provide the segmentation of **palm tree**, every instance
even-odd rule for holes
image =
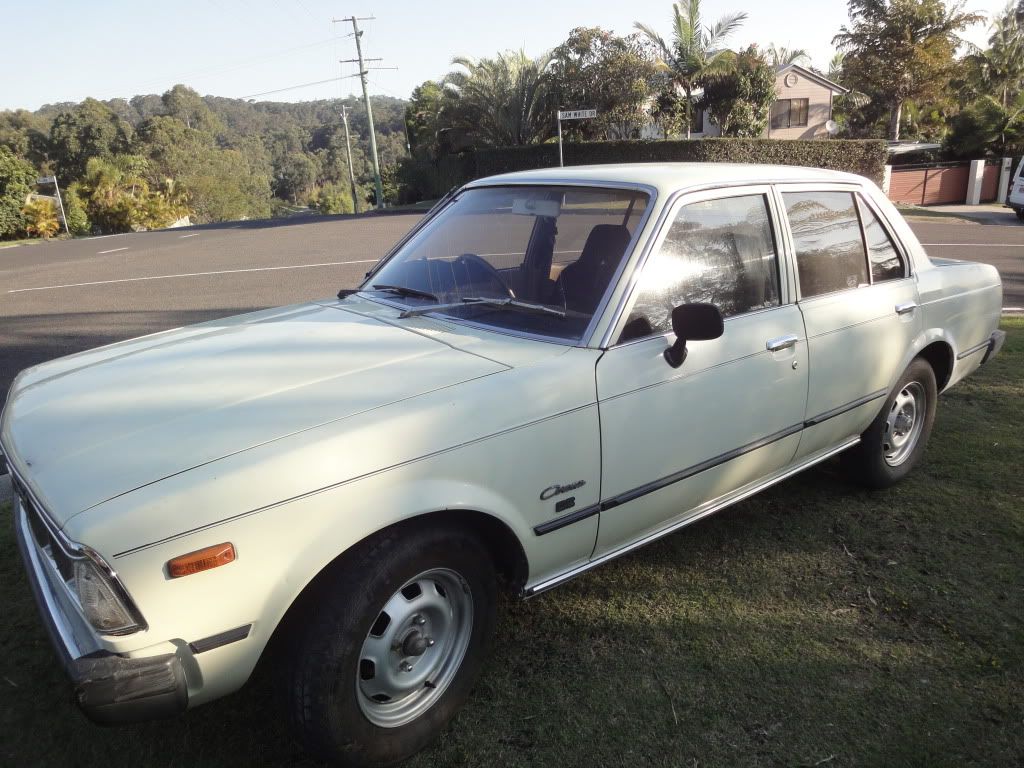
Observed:
[[[1005,111],[1014,93],[1024,88],[1024,23],[1018,18],[1016,5],[1011,1],[1000,15],[995,17],[990,28],[989,48],[984,50],[974,49],[973,53],[966,57],[968,62],[976,66],[984,86],[998,95],[1001,106]]]
[[[692,119],[692,93],[702,79],[709,75],[726,73],[735,58],[735,53],[724,48],[725,39],[739,28],[748,15],[744,12],[726,14],[711,26],[701,26],[701,0],[689,0],[685,5],[681,2],[673,3],[673,22],[671,47],[651,26],[638,22],[633,25],[655,46],[659,56],[659,66],[669,75],[671,86],[682,90],[685,95],[687,138],[690,138]]]
[[[766,51],[766,55],[769,63],[775,68],[791,64],[797,64],[808,61],[810,57],[806,50],[801,48],[797,48],[791,49],[784,47],[771,44]]]
[[[547,71],[552,59],[549,53],[533,59],[521,51],[500,53],[496,59],[455,57],[451,63],[460,68],[449,73],[443,81],[446,104],[442,108],[451,126],[461,128],[482,144],[493,146],[517,146],[541,142],[553,135],[555,126]]]

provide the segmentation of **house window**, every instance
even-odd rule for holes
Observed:
[[[771,128],[775,129],[782,128],[808,126],[808,107],[809,101],[806,97],[802,99],[782,99],[774,102],[771,111]]]

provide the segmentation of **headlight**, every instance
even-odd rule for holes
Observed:
[[[73,560],[72,577],[68,584],[78,603],[83,614],[94,628],[102,634],[115,635],[127,634],[141,629],[140,621],[133,613],[122,599],[117,590],[104,573],[102,567],[87,556]]]

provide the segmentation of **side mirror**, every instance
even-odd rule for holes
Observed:
[[[702,303],[690,303],[675,307],[672,312],[672,328],[677,338],[674,344],[664,351],[664,356],[669,365],[674,368],[680,367],[687,357],[687,341],[711,340],[721,337],[724,331],[723,318],[718,308],[712,304]]]

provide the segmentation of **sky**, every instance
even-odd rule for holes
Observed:
[[[6,30],[0,52],[0,109],[35,109],[44,104],[160,93],[181,82],[204,94],[262,100],[301,101],[359,94],[356,64],[338,62],[357,56],[350,23],[331,23],[331,19],[354,15],[377,18],[361,22],[364,56],[383,58],[370,67],[397,67],[370,71],[370,92],[406,98],[418,83],[446,75],[453,56],[487,57],[503,50],[524,48],[533,57],[561,43],[576,26],[600,26],[622,35],[631,32],[635,20],[647,23],[669,37],[672,5],[668,0],[595,1],[591,0],[518,0],[491,4],[483,0],[393,0],[384,3],[367,0],[176,0],[172,4],[131,0],[77,0],[49,5],[44,24],[37,5],[19,0],[0,0],[0,22]],[[728,12],[746,11],[750,17],[728,43],[733,49],[753,43],[807,49],[813,64],[824,70],[833,53],[831,38],[847,20],[846,0],[704,0],[705,24]],[[1004,7],[1007,0],[968,0],[967,9],[990,15]],[[970,29],[966,38],[981,45],[987,37],[985,24]],[[299,88],[293,86],[345,76],[343,80]]]

